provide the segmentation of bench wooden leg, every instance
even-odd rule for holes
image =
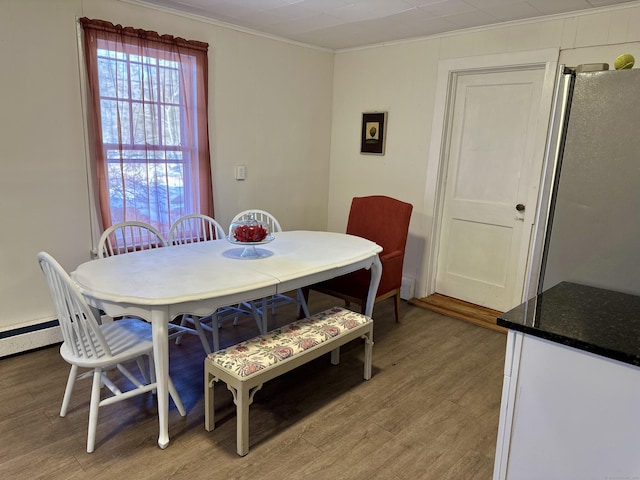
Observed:
[[[333,365],[337,365],[339,364],[340,356],[340,347],[337,348],[331,351],[331,364]]]
[[[240,392],[235,396],[235,400],[237,407],[237,454],[244,457],[249,451],[249,390],[241,387]]]
[[[228,384],[227,387],[233,395],[234,401],[236,405],[237,429],[237,451],[238,455],[243,456],[247,455],[249,450],[249,407],[252,403],[256,392],[262,388],[263,384],[251,388],[247,388],[244,383],[241,383],[238,389]]]
[[[215,426],[214,417],[214,385],[217,380],[216,377],[211,374],[205,369],[205,429],[206,431],[210,431],[214,430]]]
[[[371,330],[363,336],[365,344],[364,367],[364,380],[370,380],[372,373],[372,358],[373,336],[373,330]]]

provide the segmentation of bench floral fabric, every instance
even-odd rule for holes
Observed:
[[[340,307],[335,307],[310,317],[287,325],[263,335],[213,353],[208,356],[209,360],[240,378],[246,378],[271,367],[283,361],[333,338],[341,336],[352,329],[370,321],[367,317]]]

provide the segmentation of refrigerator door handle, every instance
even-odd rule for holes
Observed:
[[[555,181],[561,160],[564,143],[564,136],[569,113],[569,106],[572,94],[574,73],[563,64],[558,69],[546,148],[542,176],[534,222],[533,247],[528,270],[529,274],[525,282],[525,290],[527,298],[531,298],[538,294],[541,287],[539,283],[545,269],[544,259],[546,246],[545,237],[552,221],[552,205],[554,192],[557,186]]]

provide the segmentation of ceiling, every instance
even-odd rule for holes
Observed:
[[[636,0],[139,0],[139,3],[151,4],[211,19],[217,21],[303,43],[334,50],[356,47],[431,35],[471,28],[550,15],[581,11],[618,4],[628,3]]]

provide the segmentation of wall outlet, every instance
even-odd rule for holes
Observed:
[[[235,179],[238,180],[245,180],[246,176],[246,167],[243,165],[236,165],[235,168]]]

